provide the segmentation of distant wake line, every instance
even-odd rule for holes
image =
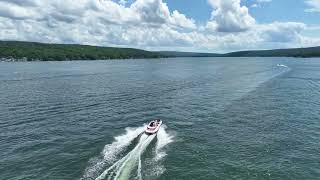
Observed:
[[[289,67],[283,64],[277,64],[278,67],[282,67],[287,68]]]
[[[114,142],[105,146],[103,153],[103,159],[98,161],[93,165],[87,168],[84,175],[82,179],[90,179],[94,178],[97,180],[101,180],[105,179],[112,180],[120,180],[137,179],[142,180],[142,168],[144,171],[142,164],[143,161],[141,157],[144,152],[150,144],[152,140],[157,139],[154,155],[152,159],[153,162],[147,164],[154,164],[159,167],[151,167],[158,170],[155,175],[159,175],[164,171],[164,167],[161,166],[160,161],[166,154],[163,148],[165,146],[173,141],[173,136],[170,136],[165,130],[166,128],[164,124],[160,129],[157,135],[148,135],[144,134],[145,126],[136,128],[126,128],[126,134],[116,137]],[[122,158],[117,158],[118,155],[123,151],[137,138],[139,138],[139,140],[135,147]],[[106,164],[113,164],[110,166],[106,166]]]

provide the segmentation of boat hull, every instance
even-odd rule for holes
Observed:
[[[148,129],[148,125],[145,131],[145,133],[149,135],[156,134],[159,130],[162,124],[162,121],[158,122],[158,125],[153,129]]]

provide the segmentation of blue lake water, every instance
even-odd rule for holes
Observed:
[[[174,59],[49,62],[0,62],[0,179],[152,179],[168,180],[173,179],[245,179],[320,179],[320,59],[278,58],[176,58]],[[155,118],[161,118],[164,123],[157,136],[150,137],[143,134],[145,123]]]

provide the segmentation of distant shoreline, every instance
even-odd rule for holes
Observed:
[[[171,51],[148,51],[139,49],[127,48],[106,47],[70,44],[52,44],[32,42],[14,41],[0,41],[0,61],[11,62],[36,61],[62,61],[85,60],[110,60],[133,59],[152,59],[165,58],[188,57],[292,57],[305,58],[320,57],[320,47],[297,48],[289,49],[259,50],[245,51],[240,51],[222,54],[216,53],[179,52]]]

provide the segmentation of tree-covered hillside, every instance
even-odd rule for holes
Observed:
[[[29,61],[38,60],[49,61],[53,60],[57,61],[64,60],[86,60],[109,59],[119,59],[142,58],[154,58],[165,57],[160,54],[155,52],[151,52],[137,49],[127,48],[101,47],[82,45],[60,44],[49,44],[30,42],[6,41],[0,41],[0,58],[17,59],[25,59]]]
[[[50,44],[30,42],[10,41],[0,41],[0,60],[9,60],[20,61],[24,60],[31,61],[37,60],[44,61],[52,61],[75,60],[93,60],[116,59],[127,59],[150,58],[177,57],[320,57],[320,47],[286,49],[264,50],[241,51],[228,53],[224,54],[210,53],[179,52],[173,51],[164,51],[154,52],[136,49],[128,48],[103,47],[82,45],[64,44]]]
[[[233,52],[225,54],[224,55],[224,56],[229,57],[306,57],[304,58],[311,57],[320,57],[320,47],[310,47],[308,48],[302,48],[284,49],[264,50],[243,51]]]
[[[159,51],[159,53],[165,56],[170,57],[219,57],[223,56],[222,54],[210,53],[205,53],[191,52],[187,52],[171,51]]]
[[[307,48],[302,48],[284,49],[264,50],[260,50],[240,51],[223,54],[211,53],[201,53],[185,52],[165,51],[159,52],[163,55],[170,57],[307,57],[320,57],[320,47],[311,47]]]

